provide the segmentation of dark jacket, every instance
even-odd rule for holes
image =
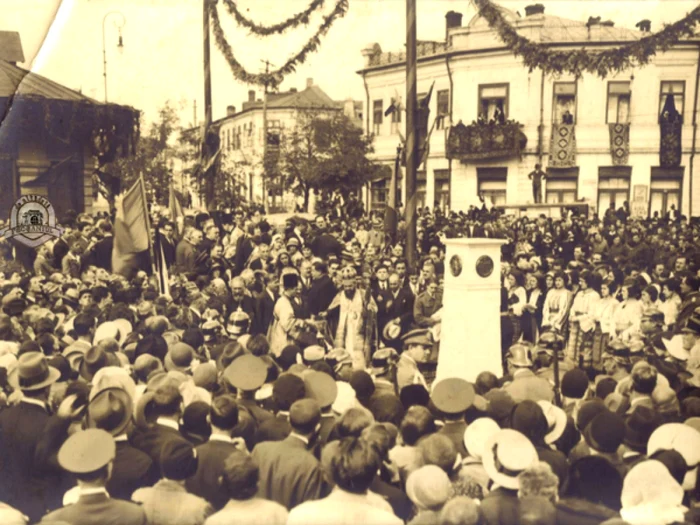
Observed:
[[[3,408],[0,412],[0,499],[29,517],[31,522],[38,521],[46,511],[61,506],[61,471],[56,467],[43,460],[38,460],[38,444],[42,437],[50,416],[46,410],[37,405],[24,402]]]
[[[443,427],[437,433],[447,436],[454,444],[457,451],[461,454],[462,458],[467,458],[467,452],[464,443],[464,434],[467,428],[467,424],[463,419],[458,421],[447,421]]]
[[[331,303],[337,293],[336,288],[331,278],[326,273],[320,277],[312,281],[307,294],[309,313],[313,315],[317,315],[321,312],[325,311]]]
[[[130,500],[134,491],[140,488],[153,485],[160,477],[160,473],[156,471],[152,459],[144,452],[132,446],[127,441],[116,441],[116,454],[113,466],[112,474],[106,486],[107,490],[111,497],[119,499]]]
[[[557,525],[597,525],[611,518],[619,517],[618,513],[602,505],[593,503],[586,500],[575,498],[563,498],[557,504]]]
[[[231,442],[215,439],[196,447],[198,462],[197,473],[186,481],[187,491],[208,501],[216,510],[220,510],[227,502],[229,498],[226,492],[219,486],[219,478],[222,474],[225,459],[232,453],[237,450],[236,446]]]
[[[306,501],[318,499],[324,496],[326,491],[321,467],[319,461],[307,449],[307,445],[300,439],[294,436],[290,436],[279,442],[267,442],[258,444],[253,451],[252,456],[259,466],[259,473],[258,496],[267,499],[278,502],[289,510]]]
[[[144,429],[138,429],[131,435],[131,444],[136,448],[147,454],[151,459],[158,473],[160,473],[160,454],[165,443],[172,440],[186,440],[179,431],[167,426],[157,424]]]
[[[515,525],[519,523],[518,500],[517,492],[501,488],[496,488],[487,494],[482,501],[481,508],[485,525]]]
[[[99,241],[94,245],[91,251],[90,263],[106,270],[111,273],[112,271],[112,254],[114,239],[114,237],[110,234]],[[174,246],[173,248],[173,261],[174,259]]]
[[[253,335],[258,333],[266,335],[273,318],[275,303],[278,297],[271,297],[267,290],[265,290],[256,301],[256,322],[254,327],[253,325]]]
[[[339,241],[332,235],[327,233],[323,233],[317,236],[310,244],[310,247],[314,256],[324,258],[322,259],[327,259],[328,255],[334,254],[340,259],[343,248]]]
[[[80,497],[78,502],[55,511],[46,516],[42,522],[52,523],[57,522],[75,525],[146,525],[146,516],[144,511],[140,506],[133,503],[117,499],[113,499],[104,494],[93,494]]]

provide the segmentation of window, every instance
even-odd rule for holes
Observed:
[[[383,118],[383,100],[375,100],[373,103],[373,133],[376,135],[380,135],[381,126]]]
[[[267,143],[268,147],[275,148],[279,148],[280,144],[281,128],[279,120],[268,120],[267,137]]]
[[[378,181],[372,182],[371,187],[371,210],[379,210],[384,209],[388,200],[389,186],[389,182],[386,178]]]
[[[391,114],[391,135],[397,135],[401,130],[401,98],[397,99],[393,97],[391,99],[391,105],[395,107]]]
[[[491,201],[494,205],[502,205],[506,204],[507,168],[477,168],[477,175],[478,195],[484,198],[485,202]]]
[[[437,92],[437,104],[436,129],[444,129],[446,117],[449,115],[449,90],[441,90]]]
[[[682,187],[684,168],[652,168],[651,177],[649,211],[649,216],[653,218],[657,211],[661,219],[670,211],[672,205],[680,214]]]
[[[660,122],[683,122],[684,99],[685,85],[685,81],[662,81],[660,90],[659,119]]]
[[[445,210],[449,205],[450,194],[449,175],[449,170],[434,170],[435,181],[434,204],[435,209],[439,208]]]
[[[626,82],[609,81],[608,85],[606,123],[618,124],[630,123],[630,107],[631,95],[630,82]]]
[[[621,167],[603,167],[599,168],[598,202],[598,213],[600,218],[604,217],[605,213],[611,206],[615,209],[620,208],[625,201],[629,201],[631,167]]]
[[[574,203],[577,197],[578,168],[564,168],[560,169],[550,168],[547,170],[545,202],[553,204]]]
[[[479,106],[478,111],[480,120],[487,122],[493,120],[499,122],[504,122],[508,116],[508,84],[493,84],[489,85],[479,85]]]
[[[574,124],[576,111],[576,82],[554,82],[553,117],[553,123],[560,124]]]

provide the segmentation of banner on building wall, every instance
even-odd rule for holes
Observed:
[[[553,124],[550,146],[549,167],[576,167],[576,148],[575,129],[574,124]]]
[[[633,218],[646,218],[648,213],[648,185],[641,184],[633,185],[632,200],[630,207],[630,213]]]
[[[660,124],[660,167],[676,167],[680,166],[681,162],[682,151],[681,147],[682,143],[682,123],[677,121]]]
[[[629,142],[630,124],[625,124],[616,123],[614,124],[609,124],[610,143],[610,147],[612,158],[612,162],[614,166],[627,165],[629,157]]]

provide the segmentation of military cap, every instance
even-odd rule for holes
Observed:
[[[612,358],[619,363],[624,364],[628,364],[630,361],[630,350],[627,344],[620,340],[615,340],[609,344],[605,355]]]
[[[555,350],[558,351],[563,349],[565,342],[563,336],[553,331],[544,331],[541,335],[537,342],[538,346],[546,349],[551,351]]]
[[[334,348],[326,354],[325,359],[330,366],[335,367],[339,365],[348,364],[352,364],[352,359],[349,353],[345,349],[339,348]]]
[[[109,433],[104,430],[93,428],[79,431],[69,437],[60,448],[57,458],[59,463],[66,471],[76,474],[82,474],[94,472],[104,467],[114,460],[116,452],[116,447],[114,439]]]
[[[236,358],[224,371],[223,376],[230,385],[236,388],[246,391],[252,391],[257,389],[264,384],[267,376],[267,367],[264,362],[260,358],[250,354],[245,354]]]
[[[694,312],[687,321],[685,326],[681,329],[681,333],[691,333],[696,335],[700,335],[700,315]]]
[[[316,400],[321,408],[330,407],[336,400],[338,393],[338,386],[334,379],[326,373],[317,371],[310,371],[303,376],[307,397]]]
[[[416,329],[409,332],[402,337],[402,340],[404,347],[408,347],[409,345],[413,345],[432,346],[433,343],[429,335],[429,330],[425,329]]]
[[[381,374],[386,372],[391,362],[398,357],[397,352],[392,348],[386,347],[376,351],[373,355],[371,362],[372,372],[375,374]]]
[[[463,379],[459,378],[446,378],[434,385],[432,391],[430,398],[437,409],[446,414],[457,414],[465,411],[473,404],[475,393],[474,387],[470,383]]]

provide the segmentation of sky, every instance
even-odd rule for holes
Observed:
[[[20,31],[26,61],[21,65],[97,100],[104,101],[103,54],[103,33],[105,42],[109,102],[130,105],[143,111],[146,122],[156,119],[159,108],[168,100],[178,109],[182,124],[187,126],[203,120],[202,0],[0,0],[3,15],[0,19],[0,30]],[[309,77],[335,100],[365,98],[361,77],[355,73],[364,64],[360,49],[375,41],[386,51],[403,49],[405,39],[405,0],[349,0],[350,7],[345,17],[337,20],[322,41],[320,49],[283,82],[281,89],[304,88]],[[614,20],[617,26],[634,28],[635,23],[645,18],[652,20],[652,31],[681,18],[696,6],[696,0],[538,0],[546,6],[546,13],[584,21],[591,15]],[[259,38],[238,25],[219,0],[219,18],[238,60],[251,72],[262,72],[265,59],[278,66],[299,49],[316,30],[324,15],[332,11],[336,0],[325,0],[323,9],[312,17],[308,27],[300,26],[281,35]],[[257,89],[236,80],[212,38],[211,42],[213,115],[215,119],[225,116],[228,104],[240,109],[249,89]],[[417,0],[418,39],[444,40],[445,13],[451,10],[463,13],[465,26],[476,11],[469,0]],[[311,0],[236,0],[239,9],[256,22],[267,25],[281,21],[306,7]],[[501,5],[524,14],[524,7],[535,1],[499,0]],[[117,47],[121,24],[123,48]]]

